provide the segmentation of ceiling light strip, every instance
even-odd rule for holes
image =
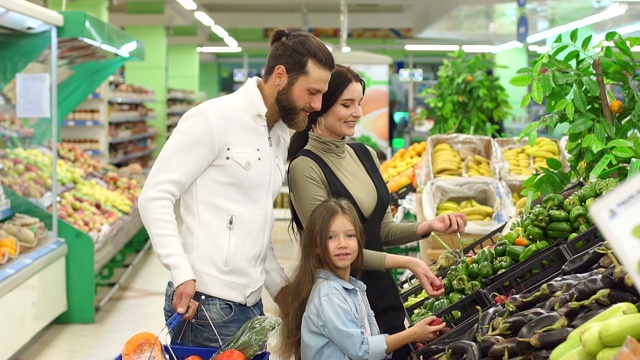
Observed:
[[[181,6],[187,10],[196,10],[197,8],[197,4],[192,0],[176,0]]]
[[[206,53],[234,53],[241,52],[243,48],[239,47],[231,48],[232,47],[216,46],[208,46],[204,47],[197,47],[196,50],[197,52]]]
[[[460,45],[431,45],[407,44],[404,48],[408,51],[456,51],[460,49]]]

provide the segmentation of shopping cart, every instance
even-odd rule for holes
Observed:
[[[171,344],[171,345],[163,345],[163,348],[168,360],[184,360],[191,356],[197,355],[204,360],[210,360],[219,348],[209,348],[175,345]],[[166,337],[167,335],[166,343],[170,344],[170,336],[169,332],[175,328],[182,319],[183,315],[184,314],[174,313],[167,321],[155,340],[157,340],[164,331]],[[250,360],[268,360],[270,353],[268,352],[263,352],[256,355]],[[118,355],[114,360],[122,360],[122,356]]]

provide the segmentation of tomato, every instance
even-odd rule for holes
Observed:
[[[203,360],[200,356],[196,355],[192,355],[188,357],[183,360]]]
[[[237,350],[233,349],[229,349],[222,352],[218,354],[215,358],[215,360],[246,360],[246,358],[243,353]]]

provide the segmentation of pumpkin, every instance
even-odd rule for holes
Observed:
[[[164,352],[160,342],[155,334],[148,332],[140,332],[126,341],[121,354],[122,360],[165,360]]]

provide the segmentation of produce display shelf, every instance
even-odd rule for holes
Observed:
[[[50,239],[45,238],[44,242],[33,249],[25,252],[9,262],[0,267],[0,294],[6,294],[30,277],[53,262],[65,256],[67,252],[67,245],[65,241],[61,239]]]
[[[155,148],[151,148],[149,149],[122,156],[117,158],[112,159],[111,158],[109,162],[112,164],[116,164],[121,163],[128,160],[149,155],[155,150]]]
[[[108,123],[114,124],[132,122],[144,122],[150,119],[152,119],[155,117],[147,116],[137,116],[133,117],[121,117],[111,118]]]
[[[170,115],[181,115],[187,112],[190,108],[180,108],[176,109],[171,109],[167,110],[167,113]]]
[[[143,226],[138,210],[135,207],[130,214],[117,222],[111,232],[106,236],[100,238],[94,243],[95,248],[94,252],[95,256],[94,263],[94,272],[97,273],[124,247]]]
[[[149,102],[153,102],[157,101],[155,99],[147,98],[124,97],[112,97],[110,98],[109,98],[108,102],[113,103],[121,103],[136,104],[140,104]]]
[[[566,251],[570,257],[577,255],[583,252],[604,241],[604,238],[600,234],[596,226],[592,226],[591,228],[572,239],[567,241],[564,245]]]
[[[0,210],[0,221],[2,221],[12,216],[13,215],[12,208],[9,206],[1,209]]]
[[[100,150],[94,149],[86,149],[88,150],[84,150],[83,149],[84,153],[94,156],[99,156],[101,154]]]
[[[480,289],[468,295],[433,315],[437,316],[447,322],[448,326],[452,328],[462,324],[465,320],[478,314],[478,308],[483,310],[491,305],[482,289]],[[407,318],[410,319],[415,310],[423,306],[426,301],[430,299],[427,297],[405,309]],[[453,318],[453,311],[460,311],[460,316]]]
[[[167,124],[168,127],[174,126],[178,124],[179,120],[180,119],[175,119],[177,120],[168,121]]]
[[[68,127],[83,127],[100,126],[100,123],[101,124],[99,120],[66,120],[61,123],[61,126]]]
[[[145,133],[132,135],[131,136],[112,138],[110,141],[111,144],[115,144],[134,141],[152,137],[157,135],[157,131],[150,131]]]

